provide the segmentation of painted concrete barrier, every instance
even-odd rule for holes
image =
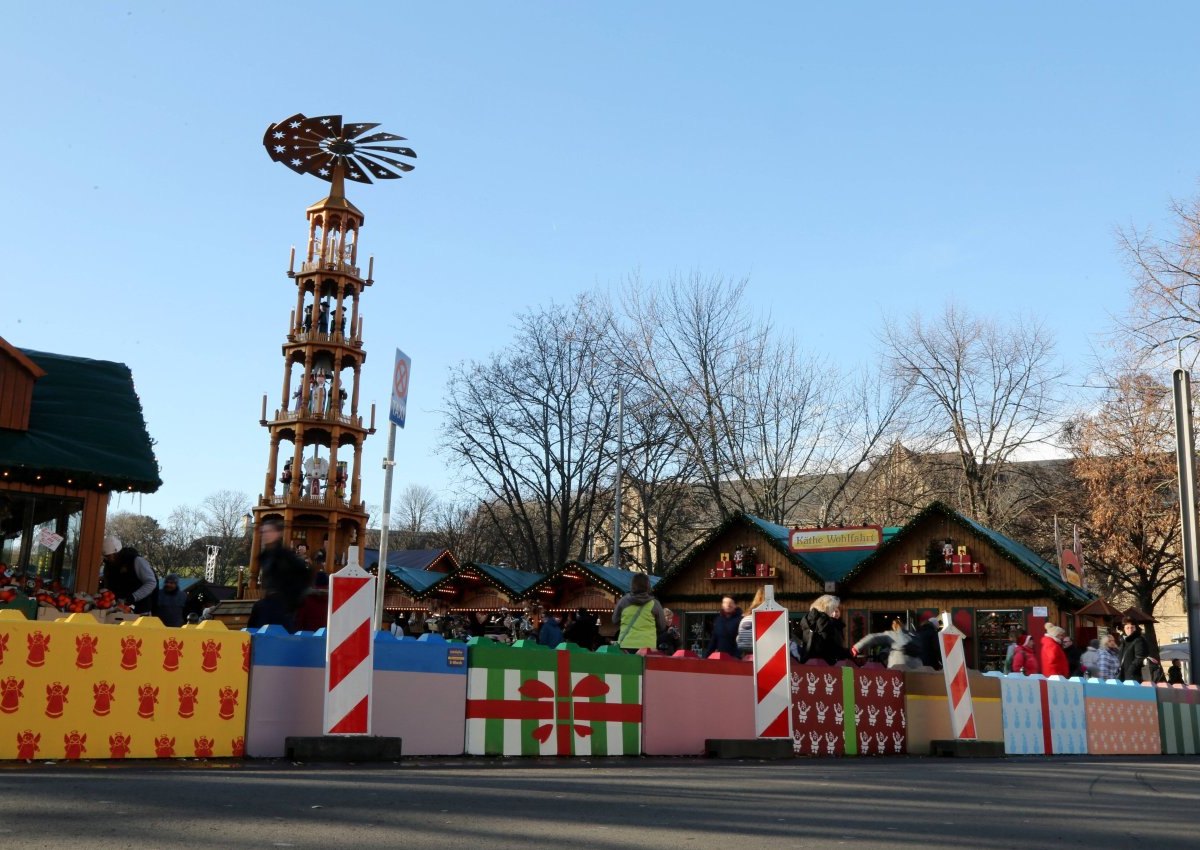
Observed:
[[[607,646],[593,653],[566,642],[554,650],[526,640],[507,647],[487,639],[473,638],[469,643],[466,714],[466,751],[475,755],[535,756],[540,755],[638,755],[641,751],[643,708],[643,658]]]
[[[905,671],[905,699],[907,722],[908,751],[917,754],[929,754],[931,741],[953,739],[944,674],[937,672]],[[976,671],[967,671],[973,700],[977,737],[981,741],[1001,741],[1004,737],[1000,682],[997,678],[984,675]]]
[[[1140,683],[1090,679],[1083,683],[1086,695],[1087,715],[1088,751],[1095,755],[1118,754],[1160,754],[1161,748],[1158,708],[1154,688],[1143,687]]]
[[[904,673],[872,663],[857,667],[843,663],[835,667],[822,664],[806,663],[792,667],[791,686],[793,705],[793,748],[796,754],[823,757],[863,755],[901,755],[908,752]]]
[[[1159,719],[1161,751],[1165,754],[1200,754],[1200,689],[1193,685],[1172,685],[1160,684],[1155,687]]]
[[[59,621],[28,621],[18,612],[0,611],[0,759],[102,759],[242,756],[244,745],[249,659],[249,637],[213,621],[181,629],[168,629],[153,617],[119,625],[102,625],[91,614],[76,614]]]
[[[732,658],[707,658],[687,657],[681,652],[679,657],[645,657],[643,750],[646,755],[703,755],[706,739],[750,739],[755,737],[753,666],[748,662]]]
[[[447,642],[438,635],[398,638],[386,633],[375,633],[372,732],[377,735],[402,738],[405,755],[459,755],[463,753],[466,682],[466,646]],[[280,626],[267,626],[253,633],[250,702],[246,739],[246,754],[252,757],[279,757],[283,755],[287,736],[319,736],[322,732],[325,655],[325,632],[290,634]]]
[[[1088,717],[1085,707],[1084,683],[1079,679],[1068,680],[1054,675],[1048,679],[1040,675],[1033,675],[989,673],[985,676],[998,678],[1001,683],[1004,740],[1006,755],[1085,754],[1089,752]]]

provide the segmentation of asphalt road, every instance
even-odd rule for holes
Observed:
[[[1163,757],[993,760],[873,759],[779,762],[733,762],[691,759],[647,759],[544,761],[450,759],[405,761],[388,767],[300,766],[285,762],[141,764],[7,765],[0,770],[0,848],[264,848],[522,848],[678,850],[682,848],[983,848],[1162,848],[1199,846],[1195,809],[1200,793],[1200,759]]]

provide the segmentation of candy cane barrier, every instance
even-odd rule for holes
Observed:
[[[790,683],[790,659],[788,649],[788,612],[774,601],[773,585],[764,585],[765,602],[752,611],[754,642],[753,664],[756,696],[755,717],[756,736],[760,738],[792,738],[792,721]]]
[[[957,740],[973,740],[977,738],[976,726],[963,645],[964,634],[954,626],[948,612],[941,615],[942,625],[938,642],[941,653],[953,734]]]
[[[373,674],[373,622],[375,610],[375,578],[360,568],[357,562],[357,548],[352,547],[349,565],[330,577],[329,612],[326,640],[326,662],[323,730],[326,735],[369,735],[371,731],[371,689]]]

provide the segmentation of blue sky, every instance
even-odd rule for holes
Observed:
[[[289,247],[305,238],[304,208],[325,194],[326,185],[271,163],[259,143],[266,126],[293,113],[338,114],[407,136],[419,155],[416,171],[399,183],[350,188],[350,197],[366,214],[361,249],[376,256],[376,283],[362,300],[368,358],[362,394],[385,422],[392,351],[401,346],[414,360],[408,427],[398,438],[396,483],[448,488],[451,479],[435,453],[447,367],[504,346],[514,312],[640,273],[646,280],[692,270],[750,277],[750,297],[809,348],[847,366],[871,362],[881,318],[939,310],[948,297],[981,314],[1033,312],[1055,330],[1067,368],[1082,371],[1098,336],[1124,307],[1130,281],[1113,237],[1117,226],[1163,226],[1169,200],[1197,192],[1200,6],[1190,3],[633,3],[10,3],[0,41],[8,125],[0,144],[6,161],[0,334],[18,346],[126,362],[133,370],[166,482],[160,493],[116,505],[160,516],[222,487],[260,493],[269,444],[257,421],[264,391],[274,403],[282,375],[280,349],[295,291],[285,272]],[[365,499],[382,502],[383,429],[366,443]]]

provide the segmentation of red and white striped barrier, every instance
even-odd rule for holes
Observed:
[[[773,585],[764,585],[765,602],[752,611],[754,642],[753,659],[756,697],[755,716],[756,735],[760,738],[792,738],[792,724],[790,677],[790,658],[788,648],[788,612],[774,601]]]
[[[371,731],[371,692],[373,673],[373,649],[375,602],[375,578],[357,564],[357,547],[351,547],[348,566],[330,576],[328,625],[326,635],[326,662],[323,730],[325,735],[369,735]]]
[[[950,714],[952,732],[956,740],[975,740],[977,736],[973,704],[963,646],[964,634],[953,625],[949,611],[941,615],[942,626],[938,642],[942,660]]]

